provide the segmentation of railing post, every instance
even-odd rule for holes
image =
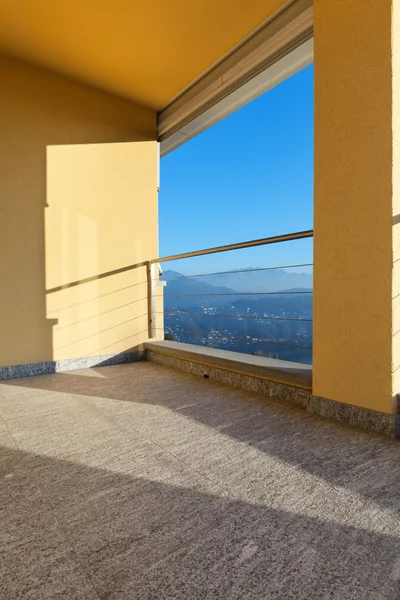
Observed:
[[[155,265],[150,262],[152,261],[146,261],[147,285],[147,293],[148,315],[148,336],[150,339],[156,337],[156,313],[155,282]]]

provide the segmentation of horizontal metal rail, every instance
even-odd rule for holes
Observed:
[[[295,268],[312,267],[314,263],[305,263],[303,264],[287,265],[270,267],[256,268],[242,269],[227,271],[209,273],[205,273],[189,275],[182,275],[170,277],[164,281],[169,281],[179,279],[195,278],[199,277],[230,274],[247,273],[262,271],[267,271],[283,269]]]
[[[293,233],[247,241],[233,244],[221,246],[200,250],[179,254],[161,257],[151,260],[152,265],[153,264],[161,263],[176,260],[212,254],[234,250],[242,249],[277,243],[309,238],[313,237],[313,229],[301,232]]]
[[[311,291],[304,291],[294,292],[289,291],[285,292],[245,292],[223,293],[200,293],[192,294],[176,293],[164,294],[164,298],[169,297],[180,296],[178,297],[187,296],[191,296],[195,297],[200,296],[209,296],[213,297],[226,296],[232,296],[267,295],[280,295],[278,296],[287,295],[309,295],[314,293]]]
[[[176,312],[164,311],[163,315],[164,314],[175,316],[184,316],[207,317],[213,317],[235,319],[248,319],[269,321],[273,320],[280,321],[289,321],[312,322],[314,319],[309,319],[285,317],[265,317],[242,315],[226,315],[207,313],[196,313]]]
[[[312,349],[312,346],[309,346],[297,344],[289,344],[259,339],[248,339],[248,337],[235,337],[228,335],[216,335],[211,333],[207,334],[196,332],[185,331],[181,330],[177,330],[173,331],[171,329],[171,333],[175,335],[180,334],[192,335],[200,337],[211,337],[219,339],[226,339],[238,341],[245,341],[249,343],[255,344],[260,343],[273,345],[306,349]]]

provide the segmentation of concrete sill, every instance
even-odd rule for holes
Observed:
[[[189,344],[167,341],[145,342],[145,350],[177,359],[184,360],[227,371],[300,388],[310,390],[312,386],[312,368],[308,365],[275,359],[261,357]]]

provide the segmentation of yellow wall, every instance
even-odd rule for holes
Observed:
[[[343,3],[336,0],[314,0],[315,63],[315,163],[314,324],[313,391],[318,396],[390,413],[394,411],[392,383],[392,150],[392,58],[391,35],[392,27],[391,0],[353,0]]]
[[[393,386],[392,390],[393,394],[400,394],[400,1],[393,2],[392,27],[392,69],[393,85],[392,89],[393,99],[392,105],[393,115],[392,119],[393,123],[392,127],[393,141],[393,206],[392,210],[393,218],[393,280],[392,284],[393,310],[393,315],[392,358]]]
[[[144,268],[95,279],[102,274],[157,256],[157,199],[156,114],[147,109],[4,57],[0,62],[2,89],[0,97],[0,274],[1,282],[0,305],[0,366],[119,352],[135,347],[146,338],[145,284],[135,285],[145,280]],[[95,277],[94,281],[76,284],[80,280]],[[45,292],[61,286],[62,290]]]

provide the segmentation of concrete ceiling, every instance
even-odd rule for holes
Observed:
[[[2,5],[2,16],[0,28],[0,44],[6,52],[12,55],[159,110],[182,90],[284,4],[284,0],[146,0],[68,0],[63,2],[52,0],[6,0]]]

